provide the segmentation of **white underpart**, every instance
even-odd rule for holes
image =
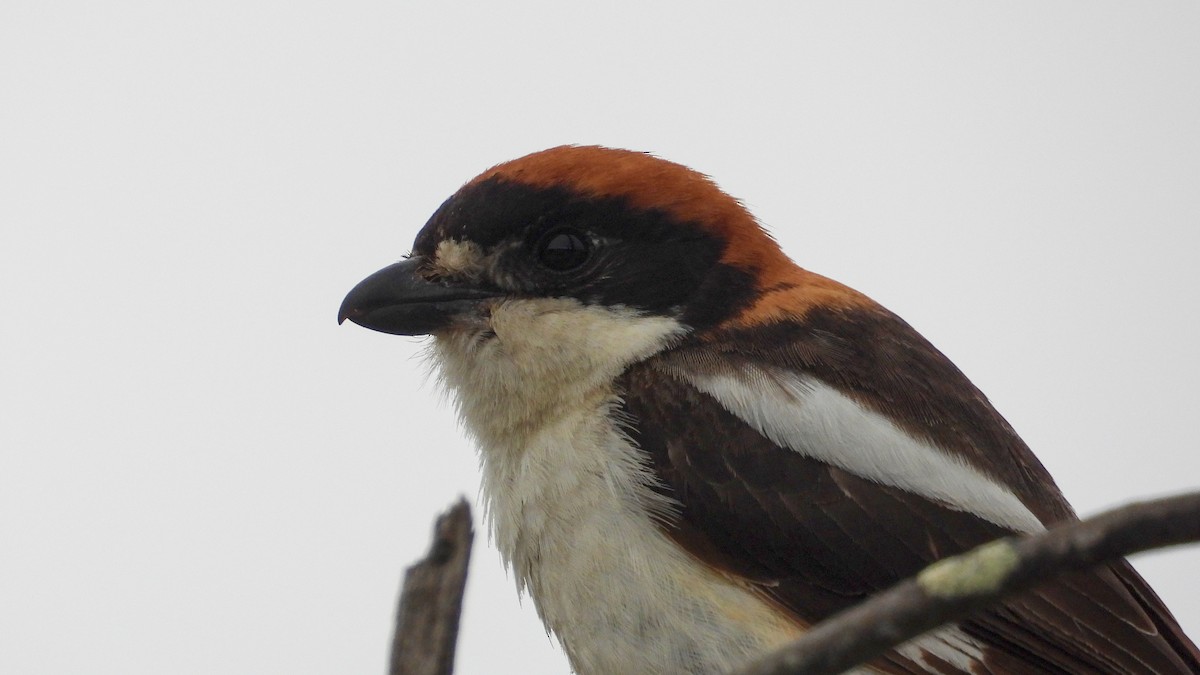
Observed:
[[[957,457],[910,436],[885,417],[866,408],[821,381],[802,374],[748,367],[735,374],[698,374],[682,367],[675,373],[709,395],[776,444],[843,469],[867,479],[914,493],[1021,533],[1044,531],[1044,525],[1009,489]]]
[[[496,545],[516,575],[519,589],[529,588],[541,618],[562,643],[575,670],[582,675],[611,675],[651,673],[725,673],[752,656],[795,637],[799,629],[749,589],[703,565],[668,539],[653,520],[674,506],[649,488],[654,480],[639,451],[612,418],[618,399],[611,384],[628,365],[662,350],[683,332],[677,321],[618,308],[586,307],[570,300],[503,301],[493,309],[490,325],[496,337],[484,338],[463,329],[439,336],[433,347],[446,384],[454,391],[464,421],[479,443],[488,516]]]

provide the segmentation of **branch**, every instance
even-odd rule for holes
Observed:
[[[999,600],[1040,584],[1061,573],[1083,570],[1143,550],[1200,541],[1200,492],[1128,505],[1085,520],[1058,524],[1045,532],[1026,537],[1000,539],[962,555],[935,562],[917,575],[818,624],[800,638],[751,664],[736,675],[830,675],[848,670],[934,628],[996,604]]]
[[[398,608],[389,671],[390,675],[450,675],[452,671],[462,603],[473,535],[470,509],[465,499],[461,499],[436,521],[433,540],[429,552],[425,558],[407,569]]]

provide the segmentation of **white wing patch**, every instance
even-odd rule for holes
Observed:
[[[940,660],[965,673],[976,673],[985,663],[983,649],[976,639],[969,636],[956,625],[950,625],[918,638],[898,647],[895,651],[916,663],[930,668],[930,672],[941,672],[934,660]]]
[[[972,513],[998,525],[1022,533],[1044,531],[1044,526],[1013,492],[959,458],[912,437],[883,416],[864,407],[823,382],[811,377],[750,366],[734,374],[698,373],[672,367],[671,371],[712,397],[775,444],[838,467],[875,482],[909,491],[962,511]]]

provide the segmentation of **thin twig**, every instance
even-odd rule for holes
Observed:
[[[473,535],[470,509],[465,499],[460,499],[452,508],[438,518],[429,552],[425,558],[407,569],[399,603],[390,664],[390,675],[448,675],[452,673],[463,597]]]
[[[1128,505],[1085,520],[1060,524],[1039,535],[998,540],[962,555],[937,562],[914,577],[818,624],[802,637],[740,671],[737,675],[833,675],[867,662],[921,634],[980,609],[995,605],[1000,599],[1028,589],[1065,572],[1083,570],[1139,551],[1200,541],[1200,492]]]

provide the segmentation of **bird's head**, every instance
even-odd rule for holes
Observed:
[[[821,302],[822,280],[795,267],[743,206],[700,173],[645,153],[599,147],[563,146],[539,152],[494,167],[467,183],[438,209],[417,236],[411,256],[368,277],[347,295],[338,316],[374,330],[403,335],[470,336],[473,340],[515,338],[504,331],[527,331],[536,317],[553,313],[559,326],[574,313],[594,318],[604,315],[628,323],[649,318],[673,335],[700,334],[722,325],[762,323],[802,310],[804,303]],[[579,330],[604,330],[612,327],[581,320]],[[807,283],[812,293],[798,295],[793,289]]]

